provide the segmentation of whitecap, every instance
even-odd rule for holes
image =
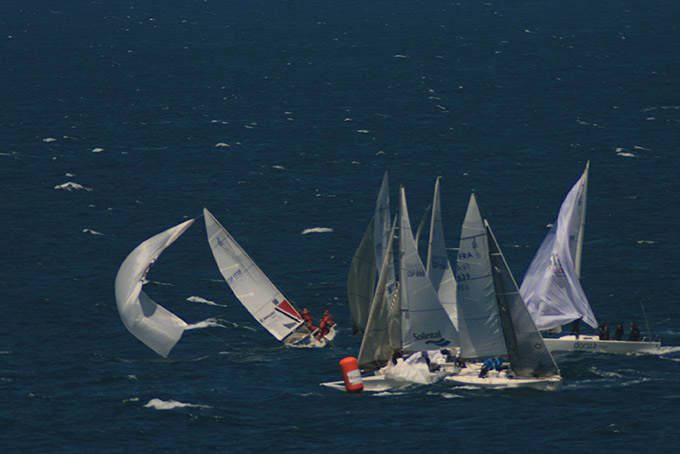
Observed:
[[[206,328],[216,327],[221,328],[225,328],[226,326],[222,324],[216,319],[207,319],[197,323],[190,324],[185,327],[185,330],[201,329]]]
[[[77,183],[73,182],[69,182],[59,185],[57,185],[53,188],[58,190],[62,189],[70,191],[75,190],[83,190],[90,191],[93,189],[85,187]]]
[[[230,145],[226,143],[220,142],[215,145],[215,147],[230,147]]]
[[[273,166],[272,167],[272,168],[281,170],[285,170],[285,167],[279,165],[275,165]]]
[[[83,233],[89,233],[93,235],[104,236],[104,234],[97,231],[91,229],[85,228],[84,230],[83,228]]]
[[[324,227],[312,227],[314,228],[309,228],[305,229],[300,233],[304,235],[311,233],[332,233],[333,229],[332,228]]]
[[[366,134],[369,133],[369,130],[363,129],[357,130],[358,133],[362,133]]]
[[[97,147],[92,150],[92,153],[99,153],[105,150],[102,148]]]
[[[49,138],[45,138],[44,137],[43,142],[48,143],[54,142],[58,139],[51,137],[47,137]]]
[[[212,301],[204,299],[204,298],[197,296],[191,296],[185,299],[190,302],[209,305],[213,306],[224,307],[228,307],[225,305],[218,304]]]
[[[170,410],[178,408],[194,407],[197,408],[210,408],[202,405],[190,404],[181,402],[173,400],[166,401],[156,398],[152,398],[148,403],[143,406],[146,408],[152,408],[158,410]]]

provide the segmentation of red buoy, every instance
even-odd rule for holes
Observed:
[[[364,386],[363,385],[361,374],[358,364],[357,359],[353,357],[346,357],[339,362],[342,371],[347,393],[358,393],[362,392]]]

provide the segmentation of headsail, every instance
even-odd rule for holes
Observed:
[[[542,377],[558,375],[559,371],[555,362],[545,345],[543,339],[534,324],[525,304],[520,295],[516,283],[487,221],[485,219],[489,249],[489,256],[493,273],[495,291],[502,329],[511,368],[517,377]]]
[[[153,264],[166,248],[168,247],[192,225],[195,219],[191,219],[154,236],[137,246],[127,257],[120,266],[115,281],[115,294],[118,312],[126,328],[137,338],[161,356],[166,357],[181,337],[188,325],[179,317],[156,303],[142,290],[146,276]]]
[[[362,370],[375,370],[385,365],[389,360],[394,350],[401,348],[399,305],[396,295],[389,296],[387,292],[388,270],[394,266],[389,263],[393,261],[393,251],[394,235],[397,221],[396,216],[390,232],[385,256],[381,265],[379,278],[374,297],[370,307],[370,311],[358,357],[358,364]]]
[[[298,329],[303,323],[302,318],[298,312],[212,214],[204,207],[204,216],[208,240],[214,257],[222,275],[236,296],[256,320],[278,340],[282,340]]]
[[[450,319],[456,328],[458,323],[457,316],[457,294],[456,281],[448,257],[444,236],[441,210],[440,195],[440,177],[438,177],[435,184],[432,208],[426,271],[443,307],[446,311]]]
[[[458,322],[461,357],[468,359],[474,359],[503,356],[507,353],[499,318],[492,273],[490,267],[487,234],[474,192],[470,199],[462,227],[457,264],[458,300]]]
[[[439,300],[420,258],[411,229],[405,195],[405,189],[400,187],[400,229],[399,233],[400,247],[400,293],[402,320],[402,339],[404,351],[426,351],[451,346],[456,346],[458,342],[456,330]]]
[[[351,262],[348,280],[348,300],[352,324],[352,329],[353,335],[359,335],[363,334],[368,318],[371,302],[373,298],[376,279],[376,271],[375,252],[373,247],[374,241],[374,225],[375,217],[373,217]]]
[[[588,164],[585,171],[567,195],[560,209],[558,218],[546,236],[529,266],[520,288],[520,292],[526,303],[534,321],[539,330],[549,330],[568,323],[579,318],[592,327],[597,328],[598,324],[579,281],[577,266],[580,262],[585,212]]]

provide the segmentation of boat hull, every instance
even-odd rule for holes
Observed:
[[[550,352],[567,351],[565,352],[581,351],[585,351],[601,353],[625,354],[636,353],[659,353],[661,348],[660,342],[611,340],[600,340],[598,336],[586,335],[582,335],[577,338],[573,335],[556,338],[544,338],[545,345]]]
[[[440,369],[436,372],[431,372],[426,383],[422,381],[411,380],[405,377],[400,377],[387,374],[381,374],[362,376],[362,382],[364,386],[363,391],[368,392],[383,392],[402,388],[413,385],[424,385],[431,384],[440,380],[445,377],[459,372],[460,368],[453,363],[444,363],[439,365]],[[346,390],[344,381],[336,381],[321,383],[320,385],[335,389],[342,391]]]
[[[559,389],[562,384],[562,378],[559,376],[554,376],[539,378],[519,378],[504,376],[492,376],[480,377],[477,375],[457,375],[446,377],[446,380],[461,386],[471,386],[483,388],[505,389],[520,388],[529,388],[550,391]]]

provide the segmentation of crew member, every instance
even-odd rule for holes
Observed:
[[[628,339],[630,341],[639,341],[640,339],[640,331],[638,327],[635,323],[636,322],[631,322],[630,325],[630,333]]]
[[[616,329],[615,332],[615,339],[617,340],[621,340],[624,334],[624,329],[622,325],[620,324],[618,324]]]
[[[302,312],[302,316],[304,320],[306,325],[309,329],[309,330],[313,331],[316,329],[313,325],[311,317],[311,312],[306,308],[304,308]]]
[[[320,340],[329,332],[331,327],[334,325],[334,321],[333,317],[327,309],[324,314],[324,315],[320,322],[319,327],[319,331],[317,335],[317,339]]]

